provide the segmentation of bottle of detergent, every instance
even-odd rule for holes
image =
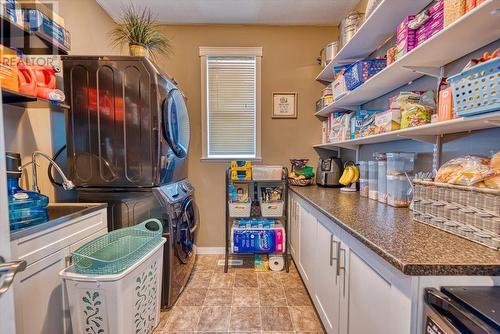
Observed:
[[[11,231],[35,225],[46,222],[48,219],[48,213],[47,208],[49,199],[48,197],[37,192],[23,190],[19,185],[19,181],[21,177],[21,158],[19,153],[6,152],[7,181],[8,187],[8,201],[10,228]]]

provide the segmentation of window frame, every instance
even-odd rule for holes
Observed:
[[[227,162],[236,159],[254,161],[262,161],[261,152],[261,69],[262,47],[200,47],[199,52],[201,67],[201,114],[202,126],[202,152],[201,161],[214,162]],[[236,156],[220,157],[208,157],[208,107],[207,103],[208,97],[208,70],[207,61],[209,57],[218,57],[228,56],[255,57],[256,75],[256,101],[255,105],[256,109],[255,122],[255,141],[256,148],[255,157],[249,158],[244,158]]]

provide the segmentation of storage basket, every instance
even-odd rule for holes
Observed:
[[[277,202],[270,202],[268,203],[264,202],[260,202],[261,214],[264,217],[279,217],[283,216],[284,201],[279,201]]]
[[[242,218],[246,217],[250,217],[252,202],[245,202],[241,203],[233,202],[229,202],[229,216],[232,217],[238,217]]]
[[[60,272],[67,291],[73,333],[109,333],[132,334],[148,334],[153,332],[154,328],[158,326],[160,319],[161,286],[162,280],[163,246],[166,240],[161,238],[160,243],[156,243],[154,248],[140,258],[130,267],[121,273],[112,275],[90,275],[78,274],[73,266],[67,268]]]
[[[306,179],[295,179],[289,178],[288,181],[290,185],[297,186],[306,186],[313,185],[315,180],[314,178]]]
[[[414,219],[418,221],[441,229],[495,249],[500,248],[499,240],[500,236],[500,190],[462,186],[414,179]]]
[[[75,271],[80,274],[92,274],[107,275],[120,273],[134,264],[147,253],[157,246],[162,241],[161,237],[163,230],[161,222],[156,219],[150,219],[138,225],[113,231],[106,234],[85,244],[72,253]]]
[[[454,110],[458,116],[469,116],[499,110],[500,108],[500,58],[495,58],[471,68],[449,78],[453,93],[453,98]]]
[[[252,174],[253,180],[262,181],[266,181],[281,180],[282,178],[283,172],[283,168],[280,166],[269,166],[262,165],[258,166],[252,166]]]
[[[364,59],[356,62],[347,68],[343,75],[345,77],[346,85],[348,90],[353,90],[365,82],[370,78],[382,70],[386,67],[386,59]]]

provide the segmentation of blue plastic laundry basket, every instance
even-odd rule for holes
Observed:
[[[458,116],[472,116],[478,114],[500,110],[500,58],[496,58],[475,66],[449,78],[448,80],[452,86],[454,110]]]

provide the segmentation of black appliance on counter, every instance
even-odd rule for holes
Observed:
[[[171,307],[186,284],[194,264],[194,233],[198,225],[192,187],[187,179],[187,158],[190,136],[189,118],[184,96],[175,83],[147,58],[122,56],[62,56],[65,90],[70,107],[66,121],[66,130],[69,176],[77,188],[77,195],[80,202],[108,202],[108,229],[113,230],[137,224],[149,218],[158,218],[164,223],[164,236],[167,240],[164,251],[162,307]]]
[[[341,176],[343,172],[343,166],[340,158],[332,157],[326,159],[320,158],[317,169],[316,174],[316,184],[325,187],[340,187],[342,186],[339,182]]]
[[[439,290],[432,288],[425,289],[425,296],[423,334],[500,334],[500,286],[494,286],[492,287],[444,287]]]

